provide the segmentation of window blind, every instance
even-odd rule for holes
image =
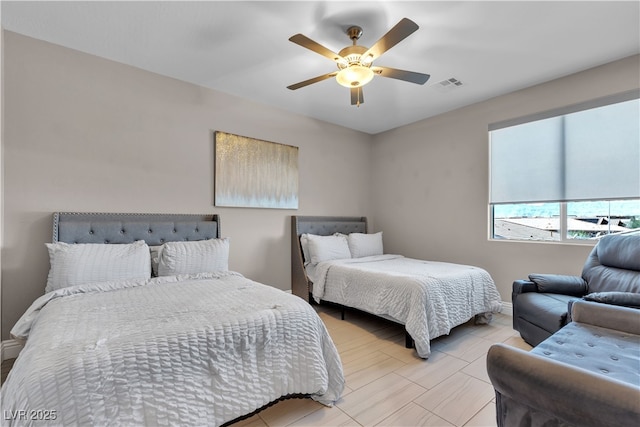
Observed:
[[[615,98],[604,99],[595,107],[591,104],[577,106],[572,110],[564,109],[563,114],[544,113],[545,118],[536,117],[530,121],[520,119],[514,124],[492,125],[490,132],[490,200],[491,204],[508,203],[527,203],[640,198],[640,101],[637,91]],[[625,100],[635,95],[635,99]]]

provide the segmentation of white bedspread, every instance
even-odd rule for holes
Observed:
[[[82,285],[51,292],[36,300],[11,332],[17,338],[28,339],[2,389],[3,425],[25,425],[53,410],[56,419],[48,424],[81,425],[218,425],[249,413],[283,396],[305,393],[323,404],[332,405],[340,396],[344,387],[342,367],[337,351],[323,323],[313,309],[302,299],[268,286],[251,281],[236,273],[168,277],[139,281],[117,281],[92,285]]]
[[[452,328],[466,322],[477,314],[488,312],[499,312],[501,308],[501,298],[489,273],[483,269],[472,266],[412,259],[397,255],[380,255],[367,257],[323,262],[317,264],[314,273],[313,295],[316,302],[321,299],[360,309],[374,314],[388,316],[403,324],[413,339],[419,356],[426,359],[430,354],[430,339],[449,333]]]

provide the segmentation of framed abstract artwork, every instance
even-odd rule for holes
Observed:
[[[216,131],[214,135],[215,152],[214,205],[228,207],[250,207],[263,208],[298,209],[298,147],[292,146]]]

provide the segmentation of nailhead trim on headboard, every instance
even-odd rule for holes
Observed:
[[[104,213],[56,212],[53,218],[52,242],[81,243],[130,243],[137,240],[144,240],[150,245],[159,245],[168,241],[202,240],[220,237],[220,223],[218,214],[158,214],[136,213]]]

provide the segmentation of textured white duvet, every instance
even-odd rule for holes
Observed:
[[[416,351],[420,357],[427,358],[430,354],[430,339],[449,333],[452,328],[466,322],[477,314],[488,312],[499,312],[501,308],[501,298],[489,273],[483,269],[472,266],[412,259],[397,255],[379,255],[366,257],[322,262],[315,265],[313,288],[313,299],[329,301],[356,308],[378,315],[390,317],[403,324],[415,342]]]
[[[82,425],[218,425],[251,412],[283,396],[294,394],[307,394],[323,404],[331,405],[341,396],[344,384],[341,361],[323,323],[312,308],[303,300],[271,287],[248,280],[237,273],[227,273],[168,277],[139,281],[117,281],[91,285],[80,285],[51,292],[36,300],[12,330],[14,337],[28,340],[2,389],[3,425],[24,425],[47,414],[39,411],[55,411],[55,419],[47,424]]]

